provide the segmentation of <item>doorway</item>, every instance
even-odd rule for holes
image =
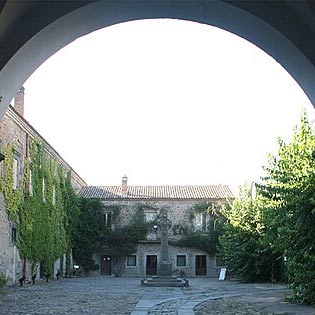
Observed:
[[[207,268],[206,259],[206,255],[196,255],[195,260],[195,266],[196,276],[206,276],[207,274]]]
[[[107,255],[103,255],[105,256],[101,256],[101,274],[104,275],[111,275],[111,256]]]
[[[157,275],[157,255],[147,255],[146,258],[146,275]]]

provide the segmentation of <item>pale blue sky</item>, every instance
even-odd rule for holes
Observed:
[[[285,70],[273,59],[252,44],[228,32],[210,26],[182,21],[161,19],[125,23],[106,28],[79,39],[58,52],[39,68],[25,84],[25,117],[55,148],[89,185],[120,185],[123,174],[129,176],[129,185],[196,184],[228,184],[234,189],[246,181],[258,179],[262,172],[260,167],[266,163],[266,153],[275,150],[278,135],[287,139],[298,120],[302,108],[307,108],[313,120],[313,108],[301,89]]]

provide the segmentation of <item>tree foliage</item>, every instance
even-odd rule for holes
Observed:
[[[271,224],[276,227],[279,247],[282,248],[287,260],[288,276],[288,281],[293,290],[292,300],[300,303],[315,304],[315,247],[314,243],[315,235],[315,162],[314,158],[315,146],[315,134],[314,127],[308,120],[306,113],[301,114],[300,125],[294,130],[292,140],[289,144],[279,139],[279,149],[276,155],[271,155],[266,169],[266,175],[263,179],[263,183],[259,188],[262,194],[269,200],[272,205],[267,213]]]
[[[286,278],[292,289],[292,300],[299,303],[315,304],[315,196],[315,135],[314,126],[308,120],[305,111],[301,116],[300,125],[294,129],[291,141],[287,143],[280,139],[278,141],[278,151],[274,154],[269,156],[268,164],[264,168],[265,174],[260,184],[257,184],[257,198],[252,200],[249,189],[247,196],[241,195],[235,203],[229,216],[230,222],[225,228],[225,233],[221,240],[224,251],[227,266],[243,279],[249,281],[263,280],[270,275],[279,274],[283,265],[287,272]]]
[[[104,224],[102,211],[103,207],[102,202],[98,199],[86,199],[82,198],[80,204],[80,213],[78,219],[78,223],[77,228],[74,232],[73,237],[73,256],[76,262],[81,265],[87,273],[91,270],[95,270],[100,267],[94,262],[93,258],[93,254],[98,252],[100,245],[100,241],[104,233]]]
[[[228,223],[223,227],[224,233],[220,238],[220,243],[226,265],[230,273],[234,274],[242,280],[246,282],[279,280],[281,276],[281,254],[276,246],[274,247],[267,236],[263,213],[264,200],[259,196],[253,196],[253,187],[250,185],[244,185],[240,190],[238,198],[234,202],[231,209],[224,212],[228,219]]]

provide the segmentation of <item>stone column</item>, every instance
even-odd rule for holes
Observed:
[[[168,236],[168,231],[171,227],[172,225],[170,221],[167,216],[167,211],[166,209],[162,209],[160,213],[160,218],[158,223],[158,227],[161,232],[161,251],[160,262],[158,266],[158,276],[161,277],[171,277],[172,275],[172,262],[171,264],[169,259]]]

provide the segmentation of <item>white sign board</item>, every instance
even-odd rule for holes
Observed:
[[[219,280],[225,280],[226,272],[226,268],[221,268],[219,278]]]

